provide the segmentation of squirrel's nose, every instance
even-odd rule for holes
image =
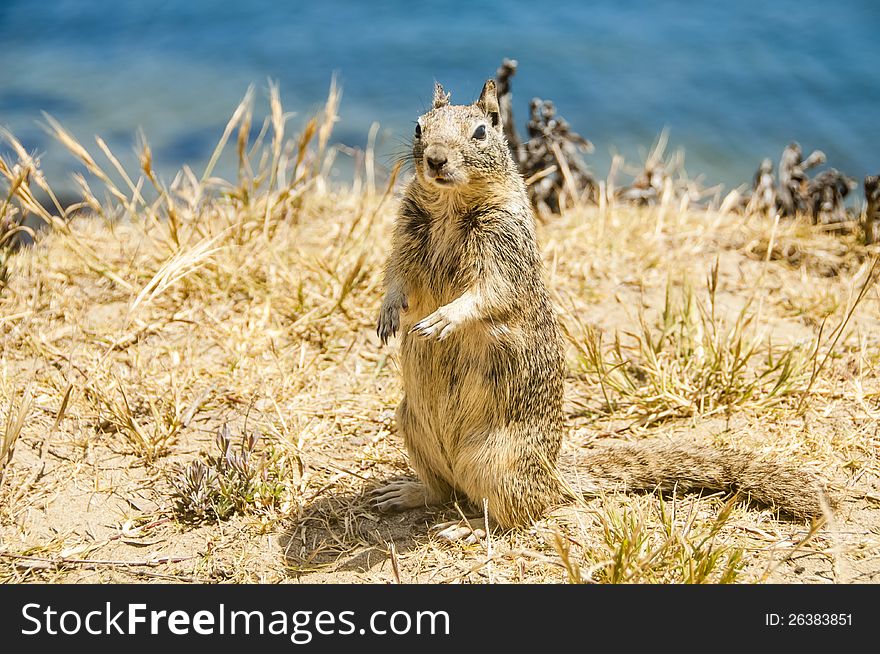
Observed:
[[[447,157],[444,155],[436,155],[427,157],[427,161],[430,167],[438,169],[441,168],[447,161]]]
[[[447,163],[448,159],[446,153],[440,149],[428,148],[425,153],[425,161],[429,167],[435,170],[439,170]]]

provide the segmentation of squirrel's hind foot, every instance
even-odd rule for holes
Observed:
[[[482,519],[465,520],[459,520],[441,523],[432,527],[432,531],[436,532],[436,536],[440,539],[452,542],[461,542],[465,544],[474,544],[481,541],[486,537],[486,533]]]
[[[438,503],[431,495],[425,485],[420,482],[403,480],[397,480],[370,492],[373,504],[382,512],[398,512],[410,509],[428,507]]]

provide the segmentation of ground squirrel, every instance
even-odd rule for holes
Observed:
[[[732,450],[662,443],[629,444],[598,448],[588,455],[588,488],[575,491],[558,474],[557,459],[563,433],[563,383],[565,368],[560,330],[545,282],[530,202],[504,137],[494,81],[489,80],[475,104],[454,106],[440,84],[435,85],[432,109],[418,119],[412,147],[413,178],[406,189],[395,225],[377,331],[382,344],[399,331],[404,394],[395,419],[420,482],[396,481],[373,492],[377,507],[386,511],[438,505],[457,497],[479,508],[486,498],[491,522],[505,528],[528,525],[552,507],[570,501],[575,493],[619,485],[630,490],[714,489],[739,492],[799,518],[822,515],[822,490],[817,478],[795,469],[756,461],[750,454]],[[474,538],[472,528],[453,524],[440,533],[447,538]]]

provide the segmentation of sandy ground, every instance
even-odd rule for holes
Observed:
[[[875,582],[880,574],[880,510],[878,504],[878,293],[870,287],[839,335],[836,331],[868,275],[871,254],[850,235],[832,234],[804,224],[662,208],[580,209],[550,219],[539,228],[550,285],[568,333],[567,434],[562,460],[569,475],[589,476],[577,459],[598,441],[677,438],[750,449],[759,457],[796,463],[828,479],[839,502],[832,521],[820,529],[780,519],[770,510],[716,495],[667,497],[612,494],[559,510],[529,529],[499,534],[473,545],[441,542],[429,526],[459,517],[456,508],[383,516],[370,505],[367,493],[384,481],[412,475],[393,423],[393,410],[401,395],[395,342],[381,349],[373,330],[381,294],[380,279],[397,199],[323,192],[286,207],[269,234],[228,212],[206,213],[176,254],[160,227],[148,221],[113,222],[95,217],[77,218],[70,233],[49,232],[11,261],[10,286],[0,294],[0,412],[8,431],[23,408],[21,429],[0,492],[0,577],[6,581],[391,582],[723,581]],[[214,435],[226,423],[236,445],[241,434],[261,433],[255,452],[270,452],[280,480],[269,497],[259,496],[241,512],[221,521],[184,519],[172,479],[182,465],[217,454]],[[675,365],[702,365],[706,345],[707,277],[717,264],[718,280],[712,320],[722,352],[733,352],[732,325],[749,315],[741,341],[756,348],[739,381],[750,384],[789,349],[797,362],[790,380],[778,390],[774,373],[743,396],[718,400],[710,385],[701,403],[675,390],[694,370],[675,372]],[[625,394],[612,390],[582,358],[582,344],[601,335],[604,358],[613,363],[616,336],[628,361],[643,362],[637,334],[662,334],[668,295],[697,300],[666,335],[679,347],[675,329],[686,329],[691,350],[671,354],[667,392],[658,394],[634,365],[644,387]]]

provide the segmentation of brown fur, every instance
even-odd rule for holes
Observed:
[[[864,221],[863,225],[865,234],[865,241],[868,245],[875,243],[875,225],[880,222],[880,175],[866,176],[864,179],[864,188],[866,200],[866,207]]]
[[[437,85],[432,109],[420,118],[412,153],[415,175],[406,192],[395,227],[385,278],[386,292],[376,329],[383,344],[399,330],[404,396],[397,413],[397,424],[420,482],[395,482],[377,491],[377,505],[385,511],[439,504],[458,496],[479,507],[486,497],[492,520],[505,528],[529,524],[552,507],[572,498],[556,467],[563,430],[563,381],[565,373],[560,332],[543,278],[543,267],[535,237],[534,218],[523,182],[510,155],[503,134],[494,84],[490,79],[476,104],[463,106],[449,105],[449,96]],[[821,515],[819,484],[811,476],[779,466],[756,463],[749,454],[724,450],[650,444],[601,449],[590,454],[591,489],[620,484],[631,490],[711,489],[739,491],[801,517]]]
[[[594,490],[620,490],[676,492],[684,493],[703,490],[718,490],[737,494],[747,499],[778,508],[790,517],[799,518],[820,517],[823,512],[824,491],[818,479],[813,475],[790,466],[758,460],[753,453],[724,448],[661,442],[604,446],[590,452],[586,457],[591,483],[595,486]]]

